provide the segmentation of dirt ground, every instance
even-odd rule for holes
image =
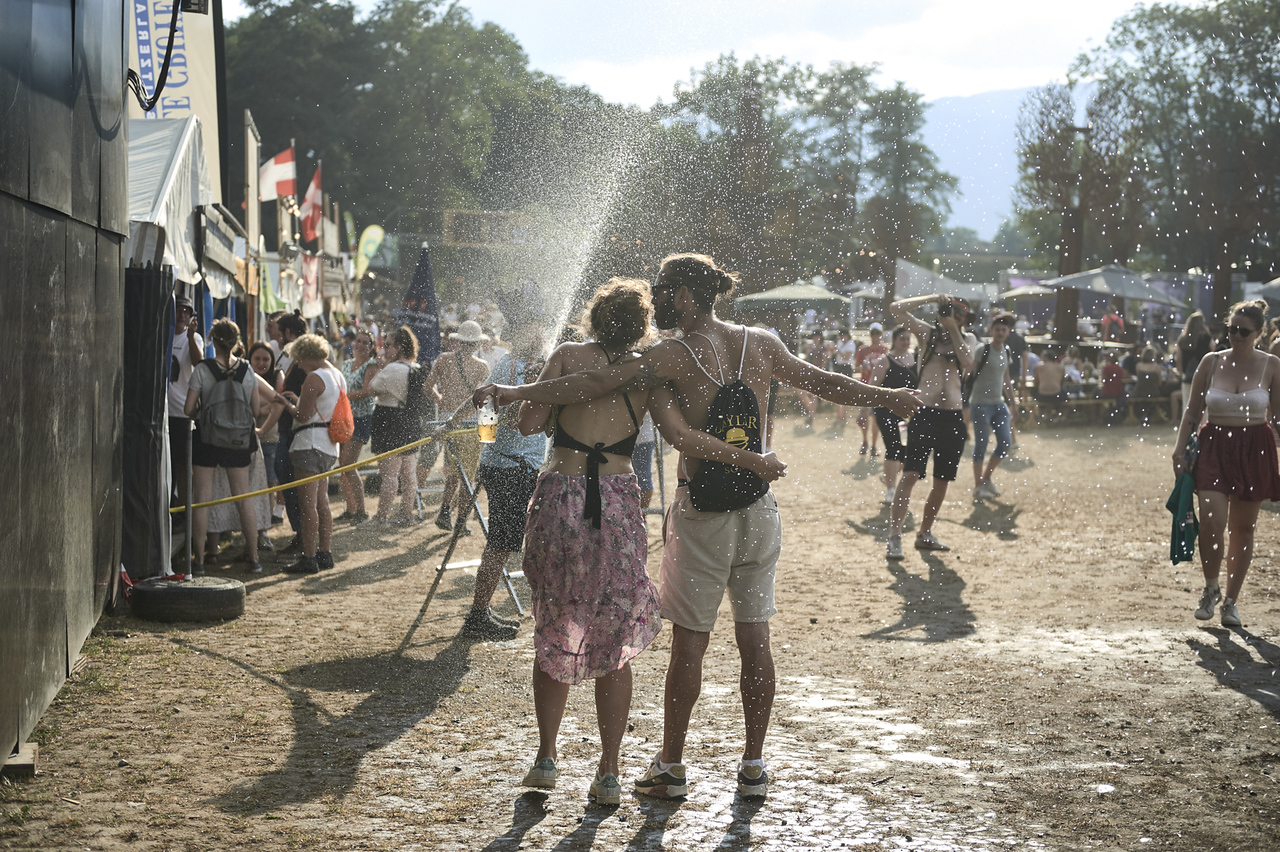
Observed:
[[[777,487],[786,536],[771,634],[781,683],[766,753],[774,788],[764,802],[737,798],[732,781],[743,734],[728,606],[715,630],[686,757],[692,789],[685,802],[649,801],[626,792],[617,810],[589,805],[586,794],[597,751],[591,688],[574,689],[562,731],[561,786],[546,796],[517,786],[537,747],[529,681],[533,656],[529,621],[511,643],[472,643],[457,636],[473,583],[468,569],[449,570],[431,607],[421,610],[445,541],[432,524],[379,536],[342,528],[336,538],[337,569],[311,577],[284,575],[267,559],[267,575],[251,579],[235,564],[217,570],[248,582],[246,614],[229,624],[168,626],[108,617],[84,650],[88,663],[66,687],[37,730],[43,770],[32,782],[0,784],[0,848],[61,850],[514,849],[1096,849],[1273,850],[1280,847],[1280,607],[1277,506],[1263,507],[1255,561],[1240,604],[1245,629],[1193,620],[1200,568],[1168,560],[1171,427],[1064,428],[1028,433],[995,478],[1004,496],[975,507],[967,460],[936,528],[953,551],[886,562],[882,540],[887,521],[876,461],[858,454],[857,427],[838,438],[824,410],[815,433],[781,419],[775,441],[791,472]],[[657,748],[669,630],[636,663],[632,723],[624,745],[624,772],[638,775]],[[661,548],[658,518],[650,518],[650,569],[655,576]],[[479,535],[464,540],[456,559],[479,557]],[[500,589],[501,614],[516,611]]]

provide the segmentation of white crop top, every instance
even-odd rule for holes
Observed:
[[[1211,386],[1205,394],[1205,402],[1210,422],[1217,425],[1234,426],[1255,425],[1265,423],[1270,397],[1269,392],[1264,388],[1260,387],[1239,393],[1231,393]]]

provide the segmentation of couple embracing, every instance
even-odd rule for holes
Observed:
[[[538,382],[519,386],[486,385],[475,392],[477,405],[491,395],[500,406],[523,400],[518,425],[526,433],[544,428],[556,405],[551,468],[542,474],[530,506],[524,569],[534,593],[535,641],[534,691],[541,745],[525,785],[552,788],[558,775],[556,739],[570,684],[594,678],[602,753],[590,794],[602,805],[620,801],[618,754],[632,694],[629,661],[648,645],[659,630],[659,615],[673,624],[670,665],[666,676],[663,744],[646,772],[633,783],[637,793],[675,799],[688,793],[683,754],[690,719],[701,690],[702,662],[725,590],[729,592],[742,668],[740,680],[746,731],[736,789],[745,796],[765,796],[769,784],[762,753],[776,689],[768,621],[774,613],[774,577],[781,546],[781,522],[768,482],[782,476],[786,466],[768,452],[766,399],[773,379],[843,405],[885,407],[906,418],[919,407],[911,391],[882,389],[818,368],[793,356],[773,334],[724,323],[713,312],[717,297],[730,294],[738,279],[705,255],[683,254],[664,258],[655,283],[615,281],[598,292],[587,317],[594,342],[563,345],[552,354]],[[680,452],[679,486],[666,516],[659,591],[646,576],[647,536],[630,461],[630,446],[646,408],[666,440]],[[650,311],[660,330],[679,329],[682,338],[663,341],[642,354],[631,350],[647,335]]]

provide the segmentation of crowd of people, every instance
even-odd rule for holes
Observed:
[[[844,330],[831,343],[816,333],[797,357],[769,330],[725,323],[715,313],[716,300],[732,291],[738,278],[703,254],[665,257],[654,282],[613,279],[593,295],[578,335],[566,334],[548,356],[541,321],[486,326],[469,317],[443,331],[444,353],[429,366],[418,364],[419,342],[409,327],[355,326],[336,349],[292,313],[271,316],[268,343],[253,345],[245,359],[235,323],[218,321],[210,333],[216,357],[197,359],[204,345],[181,301],[174,355],[177,376],[186,375],[180,415],[195,424],[191,453],[196,500],[207,499],[214,470],[224,468],[232,495],[251,490],[253,467],[284,484],[357,460],[366,445],[375,455],[404,447],[426,434],[440,438],[490,400],[499,415],[493,442],[463,437],[447,441],[445,487],[435,526],[464,535],[471,499],[459,499],[459,482],[476,482],[488,497],[488,533],[462,635],[481,640],[513,640],[521,625],[497,615],[490,604],[507,563],[519,552],[532,597],[534,662],[532,680],[539,744],[523,784],[553,789],[559,776],[558,734],[571,686],[593,681],[601,749],[590,794],[602,805],[621,801],[620,750],[634,689],[630,661],[652,644],[664,619],[672,625],[662,743],[633,789],[647,796],[678,798],[688,793],[685,740],[702,684],[702,664],[724,595],[729,595],[738,651],[745,733],[735,786],[743,796],[765,796],[770,784],[763,753],[776,687],[769,628],[783,531],[771,484],[787,467],[770,449],[777,386],[797,388],[808,428],[820,398],[835,403],[837,432],[855,409],[863,454],[883,458],[882,480],[889,511],[888,560],[904,559],[902,536],[916,483],[933,475],[915,532],[915,549],[947,552],[933,528],[972,435],[973,501],[999,497],[993,475],[1015,446],[1018,405],[1029,376],[1040,401],[1079,391],[1096,369],[1103,390],[1132,394],[1174,383],[1184,402],[1173,461],[1175,475],[1193,469],[1202,520],[1199,543],[1206,585],[1194,617],[1209,620],[1220,603],[1223,625],[1241,625],[1238,605],[1261,501],[1280,500],[1274,413],[1280,410],[1280,363],[1276,325],[1265,323],[1265,302],[1234,305],[1221,347],[1202,317],[1193,314],[1171,351],[1174,382],[1151,345],[1125,365],[1113,352],[1095,369],[1073,347],[1036,365],[1011,313],[991,313],[980,341],[969,304],[945,294],[902,299],[889,306],[895,328],[872,324],[865,344]],[[381,460],[378,507],[368,515],[359,476],[343,474],[344,520],[366,530],[416,523],[417,481],[435,455],[403,453]],[[282,491],[282,507],[295,532],[293,573],[314,573],[334,566],[329,492],[322,480]],[[648,535],[643,512],[653,494],[651,468],[655,429],[679,453],[677,489],[664,519],[659,583],[647,575]],[[248,500],[237,504],[250,570],[258,572],[262,525]],[[204,510],[193,514],[197,565],[203,564]],[[350,433],[334,436],[347,406]]]

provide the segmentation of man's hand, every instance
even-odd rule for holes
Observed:
[[[779,459],[773,452],[758,456],[750,468],[755,473],[767,482],[773,482],[785,476],[787,464]]]
[[[889,391],[890,397],[885,403],[883,407],[887,408],[892,412],[902,418],[909,418],[923,406],[918,397],[918,391],[906,388],[897,388]]]
[[[495,408],[500,408],[520,400],[518,393],[519,388],[515,386],[500,385],[491,383],[480,386],[473,394],[472,402],[477,409],[483,406],[486,398],[494,398]]]

